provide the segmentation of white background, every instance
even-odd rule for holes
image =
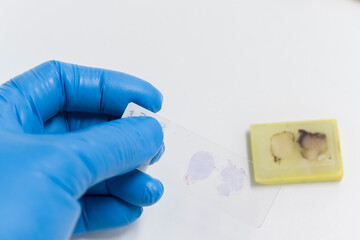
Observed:
[[[49,59],[54,59],[91,66],[107,68],[125,72],[147,80],[161,90],[164,96],[162,115],[240,154],[247,154],[247,132],[251,123],[337,118],[339,126],[344,163],[344,179],[338,183],[319,183],[288,185],[283,187],[262,228],[251,229],[238,222],[219,221],[215,228],[200,221],[190,224],[175,218],[171,217],[171,205],[168,210],[169,218],[157,213],[156,207],[145,209],[143,218],[130,227],[111,232],[91,234],[80,239],[278,239],[354,239],[358,236],[360,209],[360,83],[360,0],[249,0],[197,1],[193,0],[171,1],[162,0],[98,1],[89,0],[35,1],[0,1],[0,81],[3,82]],[[170,229],[166,227],[168,221],[175,221],[179,228]]]

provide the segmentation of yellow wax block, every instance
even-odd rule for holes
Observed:
[[[320,121],[309,121],[278,123],[262,124],[255,124],[250,127],[251,142],[255,181],[259,183],[268,185],[290,183],[329,181],[340,181],[343,175],[342,160],[340,149],[339,137],[336,120],[324,120]]]

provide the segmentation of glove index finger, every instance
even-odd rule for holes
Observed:
[[[146,108],[151,111],[156,112],[161,109],[162,101],[162,94],[154,87],[149,83],[138,78],[121,72],[83,66],[56,61],[48,61],[16,77],[0,86],[0,109],[10,105],[9,109],[16,109],[14,114],[6,114],[7,117],[13,115],[13,119],[19,123],[26,132],[32,133],[35,125],[41,129],[43,123],[60,111],[102,113],[120,117],[129,102],[134,102]]]

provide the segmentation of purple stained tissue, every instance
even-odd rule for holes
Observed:
[[[221,183],[217,188],[218,191],[220,195],[227,196],[229,196],[231,192],[231,189],[229,185],[225,183]]]
[[[205,179],[212,173],[215,167],[215,165],[214,158],[208,153],[203,151],[199,151],[192,156],[189,162],[188,170],[186,175],[185,178],[186,183],[189,184],[195,181],[197,181]]]
[[[243,186],[244,182],[245,171],[241,168],[237,168],[236,166],[232,165],[230,165],[221,170],[221,177],[223,182],[217,187],[219,194],[225,196],[229,196],[232,191],[236,192],[241,190]]]

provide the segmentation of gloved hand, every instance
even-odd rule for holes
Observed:
[[[162,96],[159,91],[148,83],[132,76],[114,71],[91,68],[54,61],[48,61],[0,86],[0,239],[67,239],[74,233],[103,230],[126,225],[137,219],[142,214],[142,207],[154,204],[164,194],[161,182],[135,169],[150,160],[155,163],[164,151],[162,130],[156,119],[145,117],[119,119],[129,102],[134,102],[154,112],[161,108]]]

